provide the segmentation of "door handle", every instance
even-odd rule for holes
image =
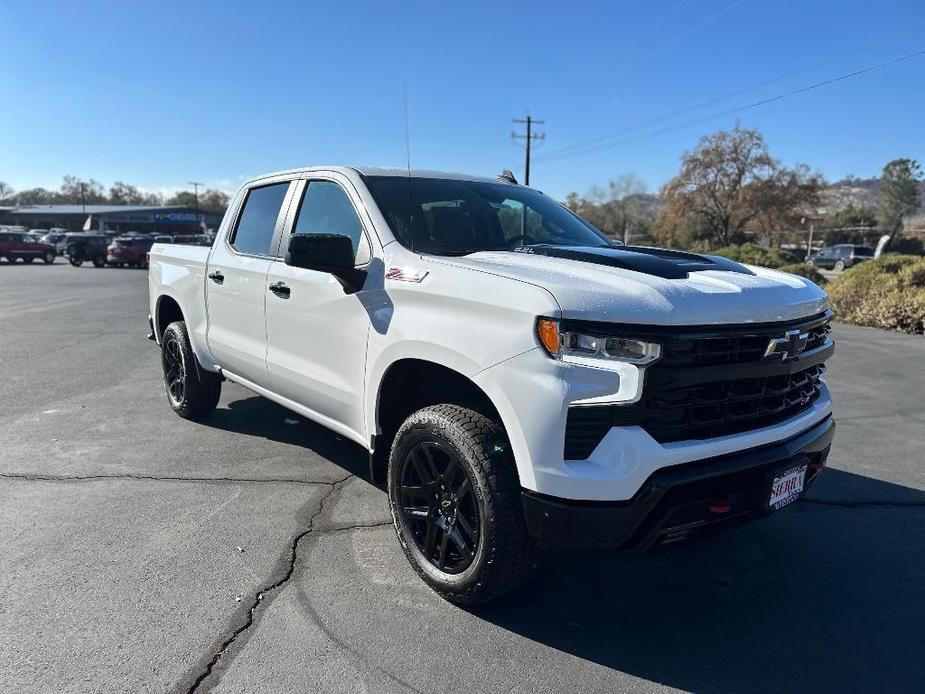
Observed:
[[[289,287],[285,283],[281,282],[276,282],[268,286],[269,290],[281,298],[289,298],[291,291]]]
[[[221,285],[224,280],[224,275],[219,271],[214,271],[208,275],[209,279],[210,279],[217,284]]]

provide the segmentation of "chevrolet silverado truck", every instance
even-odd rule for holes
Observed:
[[[204,419],[217,406],[223,380],[235,382],[355,442],[369,452],[371,480],[385,483],[397,537],[411,565],[428,585],[451,601],[472,604],[488,601],[524,582],[534,568],[537,547],[574,546],[640,552],[748,518],[763,516],[797,501],[825,464],[834,432],[831,398],[823,374],[833,350],[827,295],[808,279],[711,256],[618,244],[554,200],[505,176],[497,179],[400,169],[325,167],[275,173],[250,181],[234,196],[211,248],[155,244],[150,252],[150,337],[160,345],[164,383],[170,405],[181,418]]]

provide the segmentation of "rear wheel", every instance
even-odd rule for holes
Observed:
[[[106,262],[104,258],[100,257],[95,257],[92,261],[93,265],[97,268],[101,268],[105,266]]]
[[[527,532],[520,499],[520,487],[506,435],[497,423],[477,412],[457,405],[444,404],[425,408],[411,415],[398,430],[390,454],[388,479],[390,506],[398,537],[407,558],[423,580],[445,599],[462,604],[485,603],[516,587],[528,578],[534,566],[535,544]]]
[[[23,257],[23,262],[26,264],[32,264],[32,263],[34,259],[35,258],[31,257],[26,256],[28,257]]]
[[[214,410],[218,403],[221,391],[221,378],[217,374],[197,369],[195,357],[192,351],[184,321],[176,321],[167,326],[162,337],[162,366],[165,389],[172,409],[181,417],[194,420],[205,418]]]
[[[53,251],[49,251],[44,254],[43,261],[47,264],[53,264],[56,259],[56,255]]]

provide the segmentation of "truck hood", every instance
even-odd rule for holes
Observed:
[[[721,258],[653,249],[558,249],[539,252],[486,251],[446,260],[452,264],[529,283],[549,290],[560,306],[564,318],[638,324],[669,325],[695,325],[774,322],[794,320],[822,312],[828,308],[827,294],[813,282],[797,276],[765,268],[741,265]]]

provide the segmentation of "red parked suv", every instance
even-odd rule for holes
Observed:
[[[116,266],[147,267],[147,254],[153,244],[153,240],[145,237],[120,237],[113,240],[107,250],[107,263]]]
[[[25,263],[31,263],[36,259],[41,259],[47,264],[54,263],[57,256],[55,245],[38,242],[33,237],[21,232],[0,231],[0,256],[12,264],[20,257]]]

